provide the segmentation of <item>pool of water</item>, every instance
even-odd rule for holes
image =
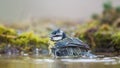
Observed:
[[[13,57],[9,56],[0,56],[0,68],[120,68],[120,57],[107,57],[103,58],[87,59],[80,58],[72,59],[57,59],[50,57],[44,57],[46,56],[42,57],[44,56],[35,57],[23,56],[15,57],[11,56]]]

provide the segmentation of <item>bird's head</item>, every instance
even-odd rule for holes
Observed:
[[[50,37],[52,41],[58,41],[63,39],[66,38],[66,35],[62,30],[58,29],[56,30],[55,30],[51,33]]]

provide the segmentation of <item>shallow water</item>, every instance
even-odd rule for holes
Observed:
[[[118,57],[108,57],[104,58],[88,59],[84,59],[80,58],[74,59],[56,59],[49,57],[47,57],[43,56],[45,57],[39,56],[41,57],[35,57],[21,56],[17,57],[5,56],[1,56],[0,59],[0,68],[120,68],[120,58]]]

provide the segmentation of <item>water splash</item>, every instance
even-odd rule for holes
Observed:
[[[66,56],[77,57],[90,58],[94,58],[98,57],[90,52],[92,51],[88,51],[77,47],[78,48],[74,47],[76,48],[72,47],[66,47],[64,48],[57,48],[52,52],[54,52],[54,56],[57,57],[57,56],[61,57],[64,56],[62,57]]]

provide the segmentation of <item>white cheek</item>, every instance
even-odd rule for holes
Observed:
[[[61,37],[53,37],[53,40],[61,40],[63,38]]]

